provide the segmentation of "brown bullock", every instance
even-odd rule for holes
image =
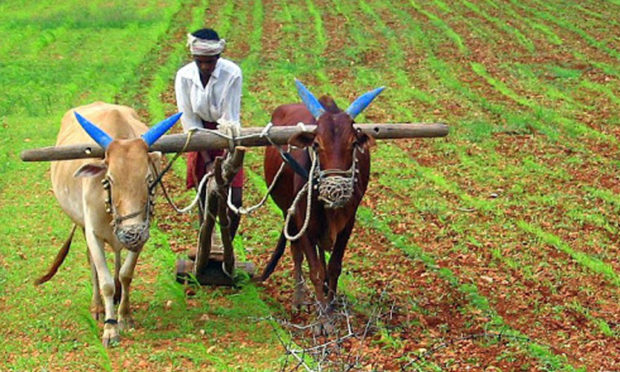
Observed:
[[[285,248],[287,237],[291,242],[291,249],[294,261],[294,276],[297,283],[293,302],[298,306],[303,299],[302,261],[305,255],[308,262],[311,278],[319,304],[319,315],[331,315],[345,249],[354,225],[356,211],[367,187],[370,169],[370,156],[368,148],[374,144],[374,139],[354,128],[354,119],[384,88],[378,88],[361,96],[344,111],[338,108],[332,98],[324,96],[319,101],[297,80],[297,88],[304,104],[291,104],[279,106],[272,115],[272,123],[276,126],[289,126],[301,123],[317,125],[315,133],[304,132],[290,139],[290,153],[294,160],[284,167],[271,193],[273,199],[286,217],[289,208],[294,207],[287,229],[288,238],[283,231],[270,261],[263,272],[261,280],[267,279],[274,269]],[[272,183],[283,161],[281,154],[274,146],[266,148],[264,163],[265,178],[268,185]],[[311,183],[310,215],[307,216],[307,183]],[[327,265],[325,258],[325,251],[332,252]],[[298,203],[293,206],[298,195]]]

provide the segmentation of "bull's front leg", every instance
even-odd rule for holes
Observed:
[[[317,250],[314,245],[310,241],[307,236],[304,235],[297,241],[302,248],[308,262],[310,277],[314,287],[318,306],[318,323],[314,330],[316,335],[327,335],[333,331],[333,326],[331,320],[331,316],[326,299],[324,288],[326,277],[325,268],[325,264],[320,261],[321,257],[317,254]]]
[[[297,242],[291,242],[291,250],[293,258],[294,264],[294,275],[295,285],[293,301],[293,306],[298,309],[306,302],[307,292],[305,282],[303,278],[302,268],[303,258],[303,252],[301,248]]]
[[[119,278],[122,286],[121,294],[121,299],[118,311],[119,329],[130,329],[134,327],[134,325],[130,310],[129,289],[132,281],[134,270],[139,256],[139,252],[129,251],[121,269]]]
[[[99,289],[103,298],[105,314],[104,329],[102,339],[103,345],[107,347],[119,341],[120,339],[114,306],[114,299],[115,287],[114,280],[106,264],[104,249],[104,241],[96,236],[91,228],[85,228],[85,234],[92,262],[96,270],[97,277],[99,284]]]
[[[342,261],[348,241],[352,231],[355,221],[355,217],[352,217],[343,230],[339,233],[334,244],[327,269],[327,300],[329,305],[328,312],[332,313],[335,306],[335,299],[339,277],[341,273]]]
[[[89,265],[91,268],[91,279],[93,291],[90,310],[91,314],[95,320],[100,321],[104,321],[104,309],[100,291],[96,268],[90,254],[88,246],[86,252],[88,259]]]
[[[121,296],[122,291],[121,284],[119,278],[120,269],[121,265],[121,249],[116,247],[113,247],[115,256],[115,263],[114,278],[115,286],[114,303],[119,305]]]

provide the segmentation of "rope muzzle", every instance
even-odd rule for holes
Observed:
[[[117,238],[129,251],[138,252],[150,236],[149,230],[150,220],[153,214],[154,204],[153,198],[155,189],[156,182],[151,175],[148,180],[148,195],[144,210],[137,211],[126,215],[119,215],[114,205],[112,198],[111,183],[107,176],[102,181],[102,185],[107,194],[105,204],[106,212],[112,216],[111,224],[113,228],[113,231]],[[145,214],[146,218],[144,221],[126,226],[121,226],[122,222],[135,217]]]
[[[315,174],[316,184],[315,189],[318,189],[318,200],[322,201],[327,209],[335,209],[343,207],[353,196],[355,183],[359,172],[357,169],[357,156],[358,146],[355,145],[352,156],[353,158],[351,167],[347,170],[332,169],[320,170],[320,163],[315,169]],[[319,163],[318,156],[315,151],[314,155]]]

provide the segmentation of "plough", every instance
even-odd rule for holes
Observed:
[[[227,205],[228,186],[242,166],[244,155],[248,147],[257,147],[273,145],[286,145],[289,138],[301,132],[313,132],[317,126],[300,123],[296,126],[281,127],[243,128],[233,135],[213,130],[200,130],[186,134],[165,135],[151,146],[151,150],[166,153],[178,153],[216,149],[230,149],[229,154],[225,159],[221,157],[216,158],[211,175],[206,185],[205,216],[200,228],[195,260],[177,260],[177,281],[186,282],[193,276],[200,284],[221,285],[234,285],[234,270],[242,270],[252,275],[255,267],[250,263],[235,263],[232,243],[228,229]],[[355,124],[355,127],[377,139],[387,139],[433,137],[442,137],[448,135],[448,126],[440,123],[425,124],[421,123],[371,123],[367,124]],[[104,158],[104,149],[94,143],[60,147],[47,147],[22,151],[21,157],[22,161],[56,161],[87,158]],[[211,238],[218,218],[219,220],[223,251],[212,249]]]

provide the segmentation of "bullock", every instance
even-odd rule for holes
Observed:
[[[319,101],[296,79],[296,85],[303,104],[289,104],[280,106],[273,112],[271,121],[274,126],[291,126],[299,123],[316,124],[316,132],[303,132],[289,139],[289,155],[272,146],[266,148],[264,160],[264,173],[267,184],[272,184],[284,159],[291,165],[283,167],[271,193],[271,197],[286,216],[290,207],[294,207],[289,224],[284,226],[289,236],[283,232],[269,262],[259,280],[266,280],[273,271],[285,248],[287,238],[291,240],[291,250],[294,262],[294,278],[296,283],[293,303],[297,306],[303,301],[304,289],[302,274],[302,263],[305,256],[308,262],[310,275],[319,305],[319,316],[325,320],[322,325],[327,333],[329,316],[332,312],[345,249],[355,222],[355,214],[368,185],[370,166],[369,147],[374,144],[374,139],[353,127],[354,120],[384,88],[378,88],[359,97],[343,112],[329,96],[323,96]],[[307,196],[300,197],[306,184],[313,185],[305,193],[311,192],[310,205],[307,205]],[[325,259],[325,251],[331,252],[328,265]],[[295,198],[300,202],[293,206]],[[308,207],[310,215],[306,217]]]
[[[41,284],[51,279],[66,256],[76,227],[81,227],[87,243],[93,289],[91,311],[95,319],[104,321],[102,341],[106,347],[120,340],[119,330],[133,327],[130,311],[129,288],[140,251],[149,237],[149,224],[153,211],[153,195],[162,153],[149,151],[149,147],[174,125],[182,114],[178,113],[150,128],[140,121],[135,111],[129,107],[97,102],[70,110],[63,116],[56,146],[95,142],[106,150],[104,160],[83,159],[53,162],[51,166],[51,176],[53,191],[62,209],[75,224],[69,238],[59,253],[47,274],[37,280],[35,284]],[[106,264],[104,248],[106,242],[115,252],[115,270],[113,278]],[[128,252],[121,267],[121,251],[124,247]],[[117,318],[114,311],[114,304],[120,299]]]

